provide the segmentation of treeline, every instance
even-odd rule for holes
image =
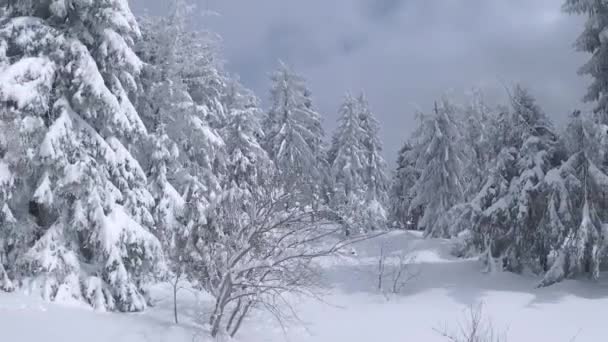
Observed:
[[[490,271],[496,269],[517,272],[529,270],[544,276],[540,286],[548,286],[565,278],[585,274],[596,280],[605,259],[608,215],[608,125],[607,76],[603,71],[607,64],[605,34],[604,23],[608,13],[604,5],[590,1],[569,0],[563,5],[566,12],[589,15],[589,23],[577,42],[577,49],[594,55],[579,71],[594,78],[585,99],[598,103],[593,113],[573,112],[565,128],[557,128],[545,114],[528,91],[519,86],[509,91],[510,104],[494,109],[485,104],[480,95],[474,95],[468,106],[457,106],[446,100],[438,101],[432,114],[421,114],[419,129],[400,151],[391,192],[392,219],[399,225],[424,230],[427,237],[459,237],[466,243],[460,253],[480,255]]]

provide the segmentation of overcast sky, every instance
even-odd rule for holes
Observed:
[[[381,135],[389,164],[394,162],[397,150],[413,129],[416,109],[429,110],[435,98],[449,92],[458,97],[472,87],[484,88],[491,102],[504,98],[503,84],[521,83],[529,87],[547,113],[560,122],[575,108],[583,107],[580,102],[589,81],[577,75],[576,70],[588,57],[573,50],[572,44],[583,27],[583,18],[569,16],[560,12],[561,0],[195,0],[200,10],[195,13],[197,26],[215,31],[223,37],[223,47],[228,70],[240,76],[242,82],[267,103],[269,75],[279,59],[286,61],[307,78],[316,106],[323,115],[328,134],[335,126],[338,107],[346,91],[365,91],[375,113],[382,125]],[[166,7],[167,0],[131,0],[135,14],[141,14],[145,8],[154,14]],[[201,15],[206,8],[219,14],[215,16]]]

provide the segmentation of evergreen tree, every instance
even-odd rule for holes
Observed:
[[[511,230],[513,247],[507,261],[507,268],[511,270],[522,271],[525,265],[534,269],[540,266],[544,268],[546,263],[540,257],[548,254],[537,227],[544,211],[544,199],[542,195],[542,183],[547,172],[561,162],[558,158],[557,149],[557,137],[553,130],[551,123],[541,109],[536,105],[535,100],[524,87],[516,86],[514,90],[512,101],[514,126],[512,130],[516,146],[519,146],[519,154],[517,164],[519,177],[511,183],[511,190],[516,201],[516,222]]]
[[[490,141],[492,140],[490,131],[491,121],[494,116],[491,109],[485,104],[482,93],[478,90],[473,90],[469,103],[465,108],[464,113],[462,141],[465,146],[465,164],[463,177],[466,183],[465,190],[465,198],[469,200],[481,190],[486,173],[489,168],[489,163],[492,153]]]
[[[0,160],[0,235],[0,290],[6,291],[10,291],[14,290],[14,286],[6,269],[11,270],[8,250],[10,249],[12,241],[12,236],[17,230],[15,226],[16,220],[9,205],[10,198],[14,184],[13,180],[14,178],[12,171],[9,167],[9,165],[5,160],[5,155]],[[2,149],[2,154],[6,154],[7,152],[4,145]]]
[[[413,228],[417,227],[420,216],[420,210],[410,207],[411,202],[415,195],[413,191],[414,186],[420,177],[420,172],[416,167],[417,156],[416,151],[410,143],[406,142],[402,147],[399,152],[396,169],[393,174],[390,193],[391,213],[390,217],[393,224],[398,227]]]
[[[182,263],[185,262],[183,255],[185,252],[187,236],[185,232],[183,213],[185,203],[183,198],[168,179],[169,169],[178,157],[179,152],[176,145],[172,143],[164,131],[164,126],[162,123],[158,128],[154,138],[155,145],[151,157],[151,170],[149,178],[150,183],[149,187],[151,193],[155,200],[155,204],[152,211],[155,223],[154,231],[162,244],[169,270],[179,276],[182,272]]]
[[[36,223],[29,238],[28,249],[20,260],[17,277],[41,291],[46,299],[73,298],[86,301],[97,308],[124,311],[137,311],[146,308],[146,300],[142,289],[145,281],[160,263],[161,252],[158,240],[149,232],[152,222],[151,207],[154,199],[146,189],[146,175],[129,150],[130,145],[147,137],[146,129],[131,101],[142,65],[132,48],[140,30],[125,0],[110,0],[102,2],[80,1],[64,2],[2,1],[0,5],[4,10],[0,28],[1,54],[0,110],[13,112],[17,125],[29,128],[21,139],[25,145],[21,157],[32,171],[19,175],[20,195],[30,200],[19,200],[15,209],[17,225],[27,227],[31,217]],[[11,59],[6,58],[7,48],[11,53]]]
[[[226,152],[228,156],[228,169],[223,188],[225,192],[243,191],[248,196],[259,196],[263,189],[273,182],[274,166],[268,155],[262,147],[259,137],[265,137],[260,122],[261,113],[256,100],[252,95],[245,93],[237,93],[238,97],[229,116],[229,120],[223,132],[226,140]]]
[[[518,86],[514,90],[511,101],[512,111],[508,116],[500,115],[496,121],[494,131],[507,130],[508,134],[494,136],[492,146],[503,146],[497,158],[492,162],[494,166],[481,190],[468,205],[456,222],[458,226],[466,226],[467,221],[471,223],[471,242],[479,250],[484,251],[485,260],[489,269],[503,269],[520,272],[526,267],[538,271],[546,265],[547,247],[539,230],[539,225],[545,212],[545,198],[543,194],[543,184],[546,173],[560,162],[556,136],[553,132],[551,124],[528,91]]]
[[[0,215],[0,290],[9,291],[14,290],[21,272],[18,264],[35,239],[36,223],[22,212],[28,209],[33,184],[29,184],[24,180],[31,179],[36,174],[33,169],[31,160],[22,157],[29,151],[34,151],[30,144],[41,138],[40,127],[43,123],[30,116],[21,121],[22,109],[16,108],[4,108],[0,113],[0,171],[0,204],[2,205]],[[30,101],[27,106],[32,110],[42,108]],[[8,67],[7,63],[1,67]]]
[[[329,152],[331,163],[331,168],[333,184],[332,205],[335,210],[343,216],[343,221],[347,228],[347,233],[350,233],[350,228],[358,230],[365,229],[361,220],[361,209],[364,203],[367,189],[365,188],[366,172],[365,168],[368,156],[363,145],[365,138],[366,132],[362,129],[358,102],[355,98],[347,94],[340,110],[339,124],[332,140],[332,146]]]
[[[510,191],[511,181],[516,178],[518,173],[517,164],[517,150],[512,147],[504,147],[494,161],[494,165],[490,170],[484,185],[475,197],[468,203],[466,208],[455,223],[457,227],[471,226],[470,242],[474,248],[482,252],[482,261],[486,266],[488,271],[503,270],[502,252],[510,247],[509,235],[512,227],[515,222],[514,205],[514,198]]]
[[[181,279],[198,277],[200,269],[208,261],[197,256],[199,250],[206,250],[208,241],[200,240],[213,218],[213,208],[225,189],[225,183],[228,158],[222,130],[227,124],[227,112],[236,105],[237,87],[229,85],[229,80],[222,69],[215,51],[216,40],[207,32],[186,30],[191,7],[183,0],[173,0],[169,7],[169,14],[164,17],[145,17],[141,19],[143,38],[138,46],[138,51],[146,63],[142,79],[144,87],[140,95],[139,107],[148,127],[156,132],[149,141],[148,166],[150,177],[150,189],[155,199],[154,215],[156,222],[156,234],[162,243],[175,293]],[[175,306],[175,314],[177,322],[177,307]]]
[[[608,32],[608,5],[602,1],[580,0],[566,0],[563,5],[563,9],[568,13],[574,14],[585,15],[588,17],[585,28],[576,41],[575,45],[577,50],[591,54],[591,59],[579,69],[579,74],[591,76],[593,80],[583,100],[590,101],[598,101],[595,109],[597,121],[603,124],[608,124],[608,52],[607,44]]]
[[[272,75],[271,98],[271,106],[264,124],[266,137],[264,146],[279,170],[280,176],[286,189],[301,191],[303,197],[303,203],[312,204],[318,198],[321,187],[320,181],[326,169],[326,164],[322,158],[322,150],[324,133],[321,124],[321,117],[313,108],[309,89],[305,86],[303,78],[288,68],[284,63],[280,63],[278,70]]]
[[[365,215],[368,216],[366,220],[370,226],[369,229],[381,229],[386,228],[387,224],[388,214],[386,208],[388,197],[388,180],[385,172],[386,168],[386,163],[382,155],[382,144],[379,138],[379,124],[371,111],[367,100],[362,93],[357,99],[357,105],[359,109],[360,126],[363,132],[363,139],[361,143],[366,157],[364,160],[364,183],[366,190]]]
[[[451,208],[463,199],[463,187],[461,180],[463,152],[455,142],[460,141],[460,134],[455,120],[456,110],[454,106],[446,100],[442,100],[440,103],[436,103],[434,113],[430,115],[421,115],[421,125],[415,134],[418,159],[416,163],[421,175],[413,189],[416,194],[410,205],[414,208],[424,207],[424,213],[417,225],[425,231],[425,235],[437,237],[448,235],[447,226],[443,216]]]
[[[592,279],[597,279],[602,259],[605,255],[605,233],[603,224],[608,218],[605,213],[608,206],[606,195],[608,188],[608,176],[596,165],[601,159],[602,140],[605,132],[600,125],[595,124],[593,120],[579,112],[575,112],[566,131],[566,139],[572,153],[571,157],[560,167],[550,171],[545,180],[547,197],[547,208],[541,229],[546,244],[556,256],[540,285],[545,286],[579,274],[588,274]]]
[[[190,185],[193,179],[198,179],[207,199],[216,195],[220,190],[220,181],[225,161],[224,144],[220,131],[224,123],[226,106],[224,98],[228,91],[228,82],[217,62],[214,47],[215,41],[206,32],[191,32],[186,30],[189,7],[183,0],[176,0],[172,2],[170,14],[166,17],[142,17],[142,26],[143,38],[138,50],[144,61],[148,63],[145,69],[144,86],[140,97],[139,108],[146,121],[148,127],[155,130],[160,122],[159,118],[163,118],[168,138],[176,144],[179,151],[179,160],[175,166],[174,185],[181,192]]]

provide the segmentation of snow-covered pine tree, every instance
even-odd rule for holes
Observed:
[[[464,120],[462,125],[463,137],[463,143],[466,148],[463,177],[465,181],[465,197],[468,201],[479,192],[487,175],[489,167],[488,163],[492,153],[490,143],[491,138],[489,130],[491,124],[491,120],[494,116],[493,111],[485,102],[481,91],[477,89],[473,89],[471,93],[469,102],[464,111]]]
[[[524,88],[516,86],[511,99],[512,111],[507,115],[499,115],[491,131],[499,133],[506,129],[507,135],[494,134],[489,144],[501,149],[496,159],[492,161],[493,167],[481,190],[466,206],[455,224],[463,227],[470,223],[471,238],[470,242],[477,250],[484,251],[484,259],[489,269],[503,269],[520,272],[525,266],[539,272],[548,251],[539,233],[538,227],[543,216],[545,205],[543,193],[543,181],[546,173],[560,162],[556,138],[550,122],[535,102],[534,98]]]
[[[347,234],[353,230],[364,230],[365,222],[361,214],[367,193],[366,184],[366,166],[368,158],[364,144],[366,133],[361,126],[359,102],[348,93],[340,109],[339,123],[332,139],[332,144],[329,154],[333,184],[332,197],[332,207],[340,214],[345,225]]]
[[[563,6],[563,10],[572,14],[585,15],[588,17],[585,28],[576,41],[575,45],[578,51],[589,53],[591,57],[579,70],[580,74],[591,76],[593,80],[588,90],[584,100],[591,102],[597,101],[595,112],[597,121],[603,124],[608,124],[608,50],[607,46],[608,42],[608,7],[603,1],[583,0],[565,0]]]
[[[142,19],[143,42],[138,49],[148,65],[145,90],[141,111],[151,117],[147,121],[154,125],[158,112],[164,112],[166,131],[170,139],[177,143],[180,154],[181,174],[176,181],[181,190],[189,184],[193,177],[200,179],[200,186],[206,189],[207,197],[215,196],[220,190],[220,179],[224,156],[222,139],[219,130],[223,124],[226,108],[223,100],[229,90],[228,81],[217,62],[218,58],[215,54],[215,42],[208,33],[186,30],[190,6],[184,0],[174,0],[168,17],[146,17]]]
[[[377,120],[370,109],[368,101],[364,94],[360,94],[357,99],[357,103],[359,110],[360,125],[363,132],[363,138],[362,145],[366,157],[364,161],[364,182],[366,190],[366,195],[364,209],[366,220],[366,224],[370,225],[367,229],[375,230],[379,229],[383,229],[387,227],[388,213],[387,207],[388,195],[388,179],[386,175],[386,163],[382,155],[382,144],[379,138],[379,124]]]
[[[266,136],[264,145],[279,171],[280,178],[286,189],[293,191],[299,191],[302,195],[301,203],[307,205],[313,205],[319,197],[321,188],[320,182],[326,169],[326,164],[322,158],[322,152],[324,133],[321,124],[320,114],[314,110],[309,89],[305,85],[303,78],[295,73],[281,61],[278,68],[272,76],[271,95],[271,107],[264,123],[264,132]]]
[[[40,129],[42,123],[31,116],[22,121],[23,110],[17,107],[11,108],[2,105],[0,112],[0,163],[2,171],[0,182],[1,205],[0,222],[0,276],[0,290],[9,291],[13,290],[18,283],[20,272],[18,263],[31,245],[35,239],[36,223],[25,213],[29,208],[28,202],[30,201],[33,184],[26,182],[36,176],[36,172],[31,159],[22,157],[29,151],[33,153],[30,144],[34,144],[42,138],[43,134]],[[44,108],[44,101],[31,101],[27,106],[27,110],[33,113]],[[0,72],[9,66],[9,60],[0,54]],[[0,74],[1,82],[8,87],[11,75]],[[31,84],[35,87],[36,81]]]
[[[274,164],[259,142],[265,137],[260,120],[262,115],[256,98],[250,93],[237,84],[235,88],[234,100],[231,111],[228,115],[228,121],[222,132],[226,142],[226,153],[228,157],[226,177],[223,183],[224,194],[244,191],[247,197],[257,197],[268,188],[270,183],[274,181],[273,177],[276,171]]]
[[[605,223],[608,218],[605,213],[608,208],[606,197],[608,190],[608,177],[596,164],[602,160],[601,148],[606,145],[602,142],[607,136],[606,126],[596,124],[592,116],[574,112],[566,131],[566,141],[572,156],[563,165],[550,171],[545,178],[547,201],[546,213],[541,226],[547,244],[555,256],[554,260],[547,260],[552,264],[539,286],[547,286],[567,278],[585,273],[594,279],[598,278],[601,261],[606,255],[606,234]]]
[[[421,175],[413,189],[415,196],[410,204],[412,208],[424,207],[424,213],[417,226],[425,231],[426,236],[440,237],[449,235],[447,223],[444,219],[444,215],[455,205],[463,199],[463,186],[461,182],[463,151],[457,142],[461,139],[459,129],[455,120],[457,114],[455,106],[447,100],[443,100],[435,104],[434,112],[430,115],[420,114],[421,124],[415,134],[418,159],[416,163]]]
[[[13,212],[18,225],[27,226],[30,221],[37,222],[27,252],[18,260],[19,268],[15,277],[41,292],[45,298],[85,300],[96,308],[125,311],[140,311],[147,306],[142,290],[143,283],[160,262],[161,252],[158,240],[150,233],[152,197],[146,189],[146,176],[129,149],[130,144],[146,137],[147,132],[131,101],[131,96],[137,89],[137,78],[143,64],[131,49],[140,31],[126,1],[51,1],[1,1],[0,5],[4,10],[0,28],[1,54],[0,111],[13,111],[18,126],[27,128],[22,141],[26,144],[20,157],[26,160],[32,171],[19,176],[25,195]]]
[[[149,178],[149,189],[156,202],[152,211],[155,223],[154,232],[161,242],[169,270],[178,276],[183,273],[181,264],[184,260],[184,253],[187,253],[186,247],[187,237],[184,224],[184,200],[182,196],[169,180],[169,169],[175,167],[175,163],[178,159],[179,152],[176,145],[169,138],[164,130],[164,123],[161,123],[153,137],[154,145],[151,156],[151,168]]]
[[[407,142],[402,147],[399,152],[396,169],[393,174],[390,192],[390,218],[391,222],[395,227],[412,229],[418,226],[418,221],[422,211],[417,208],[411,208],[410,205],[412,200],[415,196],[413,189],[420,176],[420,172],[416,166],[417,157],[416,152],[411,143]]]
[[[512,94],[513,122],[512,134],[514,143],[519,146],[517,164],[519,176],[511,182],[511,191],[516,202],[516,220],[511,230],[511,241],[512,245],[505,261],[506,268],[513,271],[522,271],[524,267],[529,267],[538,272],[545,267],[543,259],[549,252],[543,242],[543,237],[537,228],[545,207],[545,200],[542,194],[542,183],[547,172],[561,162],[557,149],[558,140],[551,123],[529,92],[521,86],[516,86]]]
[[[175,293],[179,282],[184,276],[199,280],[200,270],[209,260],[201,259],[197,251],[207,249],[200,237],[213,216],[211,207],[216,204],[225,189],[227,154],[221,130],[226,124],[227,112],[241,104],[235,99],[240,96],[236,84],[231,85],[218,62],[219,58],[215,54],[215,40],[211,34],[203,31],[187,31],[187,24],[191,7],[184,0],[175,0],[170,3],[169,14],[165,17],[145,17],[141,19],[143,38],[137,49],[146,63],[143,79],[144,88],[140,95],[139,109],[146,118],[146,125],[157,132],[150,139],[152,158],[147,162],[150,173],[150,189],[156,200],[154,213],[157,224],[156,234],[160,237],[166,256]],[[177,307],[175,313],[177,322]]]
[[[461,132],[462,156],[463,203],[456,204],[445,214],[441,221],[444,230],[449,231],[448,235],[457,235],[470,230],[472,222],[478,219],[481,212],[478,193],[484,189],[484,183],[493,176],[489,176],[492,168],[491,161],[495,160],[504,145],[497,141],[505,134],[497,124],[499,118],[504,120],[505,116],[496,115],[496,111],[485,104],[481,90],[473,89],[470,94],[469,102],[462,110],[462,122],[458,128]],[[458,253],[465,254],[469,252],[465,242],[464,249]]]
[[[185,0],[176,0],[178,12],[182,17],[181,29],[178,36],[179,43],[176,53],[176,64],[181,78],[192,100],[197,106],[206,108],[205,118],[209,127],[215,130],[220,130],[226,123],[228,114],[233,103],[231,98],[235,92],[246,92],[224,69],[223,57],[220,53],[221,38],[215,33],[205,30],[190,30],[186,29],[189,25],[195,5],[191,5]]]
[[[9,251],[14,243],[14,236],[17,232],[16,224],[17,222],[11,209],[9,204],[14,186],[14,176],[9,163],[6,159],[8,144],[5,140],[8,134],[6,134],[5,127],[2,127],[1,143],[0,150],[0,290],[6,291],[10,291],[14,290],[14,286],[9,276],[8,271],[13,271],[11,268],[11,262],[9,256]]]
[[[511,181],[518,176],[517,159],[518,153],[515,148],[506,146],[493,161],[493,167],[489,170],[489,174],[485,181],[483,186],[476,196],[467,204],[454,222],[456,227],[469,229],[469,248],[482,252],[481,261],[486,265],[486,270],[491,272],[503,269],[502,252],[508,247],[509,241],[508,236],[515,221],[514,206],[514,198],[510,191]]]

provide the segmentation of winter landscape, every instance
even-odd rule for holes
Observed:
[[[410,341],[495,342],[518,341],[606,341],[604,324],[608,311],[608,4],[605,0],[473,1],[420,2],[339,0],[329,9],[318,2],[155,0],[0,0],[0,341],[155,341],[294,341]],[[485,51],[485,38],[526,54],[516,57],[487,52],[482,59],[510,66],[483,71],[473,52]],[[415,17],[445,34],[430,45],[400,24]],[[354,35],[339,39],[339,54],[323,55],[332,27],[355,18],[362,21],[345,29]],[[261,54],[254,27],[269,25],[269,53]],[[471,56],[459,60],[445,51],[459,41]],[[504,34],[501,20],[528,28],[530,32]],[[301,20],[303,31],[270,23]],[[412,64],[396,68],[399,51],[405,51]],[[303,73],[313,65],[332,66],[325,72]],[[568,25],[576,35],[569,39],[557,27]],[[470,22],[485,23],[481,39],[478,28]],[[475,6],[475,17],[461,16]],[[425,57],[430,48],[440,57]],[[344,89],[326,89],[345,82]]]

